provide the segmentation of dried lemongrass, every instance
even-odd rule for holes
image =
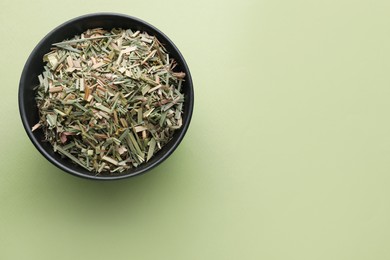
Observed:
[[[185,79],[185,72],[173,71],[177,64],[169,55],[164,47],[156,38],[144,32],[120,29],[106,30],[95,28],[66,41],[53,44],[53,49],[42,58],[46,63],[42,74],[38,76],[39,83],[37,87],[36,98],[40,116],[39,122],[32,127],[33,132],[40,128],[44,131],[45,140],[51,143],[55,151],[88,170],[97,174],[104,172],[122,172],[148,161],[171,139],[176,129],[182,126],[182,112],[184,97],[181,91],[182,83]]]

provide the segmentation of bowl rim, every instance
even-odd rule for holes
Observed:
[[[193,113],[194,101],[194,92],[192,78],[187,64],[182,54],[173,42],[160,30],[147,22],[136,17],[124,14],[112,12],[98,12],[82,15],[68,20],[57,26],[44,36],[33,49],[25,63],[20,77],[18,93],[18,99],[19,113],[25,130],[30,140],[36,148],[46,159],[59,168],[68,173],[81,178],[96,180],[118,180],[141,175],[149,171],[167,159],[177,148],[183,139],[189,127]],[[178,137],[169,149],[164,153],[162,153],[156,161],[140,169],[135,168],[128,174],[115,175],[111,176],[101,175],[89,175],[81,173],[64,165],[58,160],[53,157],[43,148],[41,144],[33,134],[28,123],[26,112],[26,108],[23,101],[24,91],[23,83],[25,78],[27,77],[27,70],[30,65],[31,67],[32,58],[36,56],[38,51],[43,43],[60,29],[76,22],[90,18],[101,17],[118,17],[130,20],[135,23],[138,23],[147,28],[154,30],[162,36],[164,41],[169,43],[177,54],[184,71],[186,71],[186,78],[190,94],[185,102],[189,103],[186,120],[184,121]]]

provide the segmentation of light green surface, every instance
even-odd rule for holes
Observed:
[[[390,260],[390,62],[390,1],[346,0],[316,1],[261,0],[219,1],[31,1],[0,0],[1,128],[0,151],[1,164],[0,185],[0,259],[70,259],[215,260],[220,259],[331,260]],[[97,182],[80,179],[61,172],[42,157],[29,141],[19,118],[17,103],[17,89],[22,67],[33,48],[44,35],[60,23],[77,16],[97,11],[114,11],[136,16],[153,24],[167,34],[181,50],[192,72],[196,94],[195,109],[191,126],[182,144],[168,160],[148,174],[127,180],[112,182]]]

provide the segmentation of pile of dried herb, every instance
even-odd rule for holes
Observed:
[[[174,131],[182,126],[182,111],[184,98],[181,88],[186,73],[173,71],[176,63],[157,38],[144,32],[120,29],[106,30],[95,27],[69,40],[53,44],[53,49],[43,57],[45,64],[44,71],[39,77],[39,86],[37,86],[36,99],[41,119],[31,130],[42,128],[44,132],[46,141],[50,142],[56,152],[70,159],[75,163],[92,172],[121,172],[147,161],[172,138]]]

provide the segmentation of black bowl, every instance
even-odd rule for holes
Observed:
[[[129,16],[121,14],[105,13],[97,13],[95,14],[90,14],[75,18],[62,24],[53,30],[42,39],[34,49],[30,55],[25,65],[20,79],[18,100],[20,113],[23,125],[31,141],[43,156],[59,168],[71,174],[81,177],[92,179],[107,180],[120,179],[141,174],[151,169],[168,158],[181,142],[189,126],[193,110],[194,96],[192,81],[189,69],[183,57],[177,48],[169,38],[159,30],[153,26],[139,19]],[[32,132],[31,128],[39,121],[39,115],[37,106],[35,100],[35,91],[32,89],[39,84],[38,75],[42,73],[44,64],[43,59],[43,55],[49,51],[53,43],[59,42],[73,37],[80,34],[88,29],[97,27],[107,29],[116,28],[120,28],[144,31],[151,35],[156,36],[159,40],[165,46],[171,57],[175,59],[178,63],[177,70],[185,72],[187,76],[183,89],[185,97],[183,109],[183,124],[182,128],[178,129],[171,140],[147,162],[137,167],[121,173],[115,174],[102,174],[96,175],[73,163],[69,159],[63,158],[57,153],[53,152],[53,147],[47,142],[42,141],[44,138],[42,129]]]

